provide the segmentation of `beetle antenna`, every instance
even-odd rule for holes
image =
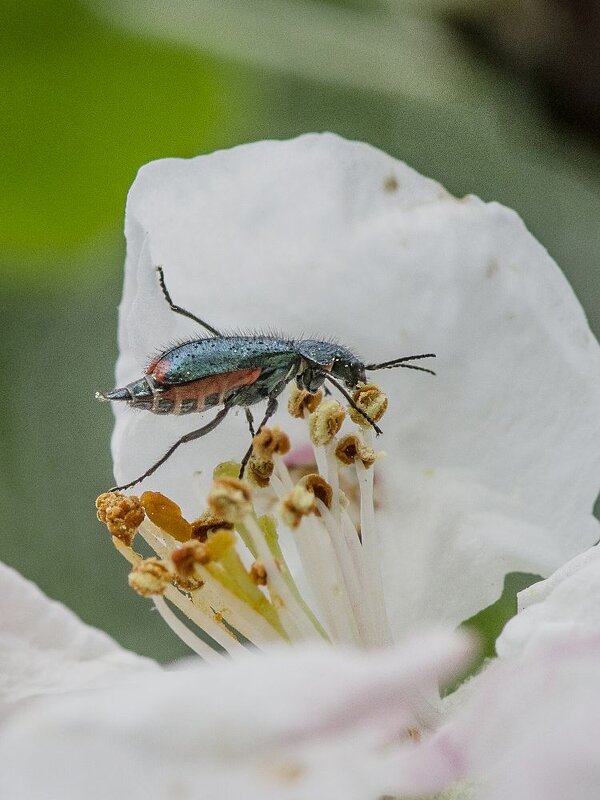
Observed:
[[[201,319],[192,313],[173,303],[165,281],[163,269],[161,266],[157,266],[156,270],[159,276],[159,283],[163,294],[172,311],[195,321],[215,337],[221,337],[222,335],[218,330]]]
[[[435,358],[437,354],[430,353],[428,354],[422,354],[405,357],[377,364],[373,364],[365,365],[365,370],[374,371],[382,369],[389,369],[399,367],[422,371],[433,375],[437,374],[432,370],[415,365],[406,363],[415,360],[427,358]]]
[[[333,384],[346,399],[353,410],[362,415],[375,431],[377,435],[381,435],[382,431],[372,418],[362,409],[356,404],[352,397],[341,384],[336,381],[329,373],[323,373],[326,380]]]

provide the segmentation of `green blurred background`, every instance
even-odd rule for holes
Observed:
[[[597,268],[600,250],[600,13],[594,0],[411,0],[324,2],[301,0],[191,0],[169,4],[151,0],[80,2],[69,0],[0,0],[0,269],[2,412],[0,416],[2,514],[0,556],[83,617],[134,650],[164,659],[186,652],[145,602],[126,589],[127,566],[110,547],[105,530],[95,521],[94,500],[112,481],[109,451],[111,416],[93,400],[95,389],[111,385],[116,349],[116,320],[124,253],[122,222],[126,193],[140,165],[157,157],[194,155],[256,139],[290,137],[309,130],[330,130],[375,144],[443,183],[454,194],[472,193],[513,206],[562,267],[580,297],[597,334],[600,330],[600,282]]]

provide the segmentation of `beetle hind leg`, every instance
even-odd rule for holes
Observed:
[[[245,408],[245,413],[248,424],[249,429],[252,439],[255,435],[254,423],[254,419],[252,413],[248,407]]]
[[[114,487],[109,491],[117,492],[129,489],[154,473],[161,465],[167,461],[170,457],[181,445],[194,440],[200,438],[214,430],[223,420],[229,411],[231,406],[225,405],[219,412],[210,422],[198,429],[187,433],[174,443],[160,459],[156,462],[144,473],[134,480],[124,485]]]

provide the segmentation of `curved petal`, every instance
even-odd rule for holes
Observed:
[[[434,761],[442,775],[441,763],[445,760],[447,770],[445,778],[468,778],[475,800],[562,800],[569,797],[578,800],[596,800],[600,783],[600,687],[598,680],[600,665],[600,635],[576,641],[569,637],[521,658],[497,662],[475,681],[476,686],[466,706],[456,718],[430,740],[419,756],[425,764]]]
[[[509,621],[496,643],[497,654],[502,657],[517,657],[542,650],[554,642],[568,641],[573,643],[600,634],[600,549],[596,545],[566,564],[545,581],[533,585],[519,594],[520,612]]]
[[[198,327],[169,311],[158,289],[153,266],[163,264],[173,298],[222,330],[275,328],[297,337],[304,332],[337,337],[371,362],[422,352],[437,352],[437,378],[400,370],[374,373],[392,399],[379,445],[390,455],[381,471],[388,500],[381,524],[384,577],[395,631],[433,617],[457,623],[498,598],[506,571],[517,570],[546,574],[596,540],[599,526],[590,514],[600,480],[600,353],[577,300],[554,262],[510,209],[472,197],[456,200],[437,184],[373,148],[329,135],[308,135],[289,142],[261,142],[190,160],[166,159],[142,168],[128,198],[126,227],[128,244],[125,285],[120,317],[120,356],[116,375],[120,383],[139,377],[143,357],[178,336],[198,336]],[[243,416],[229,420],[209,437],[183,447],[144,485],[170,494],[192,515],[199,509],[191,474],[202,469],[205,487],[214,463],[243,454],[248,437]],[[117,480],[129,481],[157,460],[173,441],[196,425],[192,418],[161,418],[118,410],[113,446]]]
[[[2,614],[0,618],[0,706],[35,696],[61,693],[86,688],[111,685],[132,671],[147,670],[156,667],[151,661],[124,650],[105,634],[84,624],[70,611],[60,603],[50,600],[33,584],[5,565],[0,564],[0,596],[2,600]]]
[[[250,652],[218,668],[191,662],[175,671],[141,675],[115,689],[38,702],[19,715],[14,715],[0,730],[0,769],[5,793],[15,800],[87,798],[93,800],[109,797],[148,798],[216,798],[243,797],[252,800],[312,800],[323,797],[364,800],[392,793],[426,791],[432,782],[430,774],[413,771],[410,764],[414,746],[406,732],[414,721],[413,702],[420,691],[431,691],[440,677],[461,667],[470,647],[465,639],[442,633],[423,637],[400,648],[364,654],[330,648],[285,650],[266,654]]]

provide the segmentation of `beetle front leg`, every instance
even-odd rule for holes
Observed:
[[[278,407],[278,402],[275,396],[270,396],[268,402],[265,414],[258,427],[253,437],[259,434],[269,420],[274,414]],[[239,477],[241,479],[243,478],[244,472],[253,450],[253,443],[251,443],[241,462]]]
[[[362,416],[374,430],[378,437],[382,432],[381,428],[376,423],[366,412],[357,405],[351,395],[347,392],[343,386],[330,375],[326,373],[325,380],[333,384],[349,403],[350,407]]]

